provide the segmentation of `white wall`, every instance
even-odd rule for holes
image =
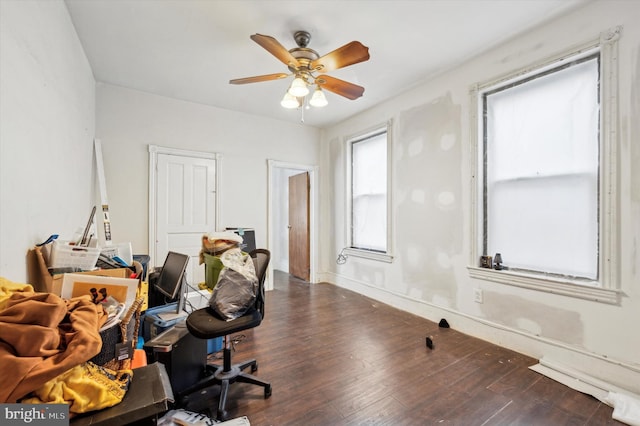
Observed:
[[[314,165],[320,162],[319,130],[298,124],[292,124],[183,101],[158,96],[114,86],[97,84],[96,135],[102,142],[113,242],[131,241],[136,254],[148,253],[148,145],[152,145],[221,154],[220,203],[221,228],[230,227],[255,228],[257,247],[267,247],[267,160]]]
[[[324,135],[322,168],[332,171],[323,175],[321,195],[323,229],[334,231],[320,234],[322,250],[319,269],[325,279],[436,321],[446,317],[452,327],[538,358],[545,356],[640,394],[640,333],[636,331],[640,309],[640,130],[640,28],[637,24],[640,2],[616,1],[596,1],[575,12],[505,44],[327,131]],[[471,279],[466,269],[470,255],[470,198],[469,91],[472,85],[520,68],[575,45],[594,39],[601,32],[618,25],[625,26],[619,44],[620,105],[619,188],[620,256],[622,303],[616,306]],[[389,264],[352,257],[343,265],[336,265],[335,258],[345,244],[345,158],[344,137],[390,119],[394,119],[393,172],[394,262]],[[474,287],[484,290],[484,304],[474,303]]]
[[[93,142],[95,123],[95,84],[91,70],[63,1],[46,1],[0,1],[0,276],[18,282],[27,282],[26,256],[27,250],[56,232],[62,238],[71,238],[76,228],[85,226],[93,205],[94,186],[93,181]]]

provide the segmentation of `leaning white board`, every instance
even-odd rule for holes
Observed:
[[[96,158],[96,162],[99,185],[101,200],[105,239],[105,245],[109,246],[112,244],[109,213],[109,209],[106,186],[102,153],[101,143],[99,139],[94,139],[94,145]]]

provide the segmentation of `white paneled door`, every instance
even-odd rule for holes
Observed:
[[[169,250],[190,255],[190,260],[187,272],[187,281],[195,288],[199,282],[204,282],[204,265],[199,265],[199,254],[201,247],[201,239],[203,235],[216,229],[216,159],[160,153],[156,154],[155,230],[155,266],[161,266]]]

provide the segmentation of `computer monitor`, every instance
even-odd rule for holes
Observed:
[[[189,260],[189,256],[187,255],[170,251],[167,255],[156,284],[155,285],[156,290],[172,301],[177,299],[176,310],[172,312],[163,312],[157,316],[164,320],[172,319],[187,315],[183,311],[185,301],[184,296],[183,282],[185,279],[185,273]]]

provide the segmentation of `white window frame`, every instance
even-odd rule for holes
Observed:
[[[527,67],[492,80],[474,85],[470,92],[471,192],[470,256],[468,268],[469,274],[473,278],[611,304],[620,304],[620,295],[618,255],[619,250],[617,169],[618,126],[617,107],[618,101],[617,44],[622,28],[618,26],[601,33],[598,38],[531,65]],[[483,231],[482,221],[483,217],[483,160],[480,155],[483,146],[482,125],[482,99],[483,93],[562,65],[576,58],[590,55],[598,51],[600,55],[600,87],[599,230],[598,279],[589,281],[548,274],[507,270],[497,270],[479,267],[482,253]]]
[[[343,251],[344,254],[352,256],[390,263],[393,261],[392,240],[392,198],[391,194],[392,182],[392,163],[391,159],[392,153],[392,122],[390,119],[388,122],[378,125],[359,133],[350,136],[345,139],[346,163],[346,227],[345,231],[346,235],[346,246]],[[386,131],[387,141],[387,219],[386,232],[387,243],[386,252],[381,252],[355,248],[352,241],[352,145],[370,137],[381,133]]]

